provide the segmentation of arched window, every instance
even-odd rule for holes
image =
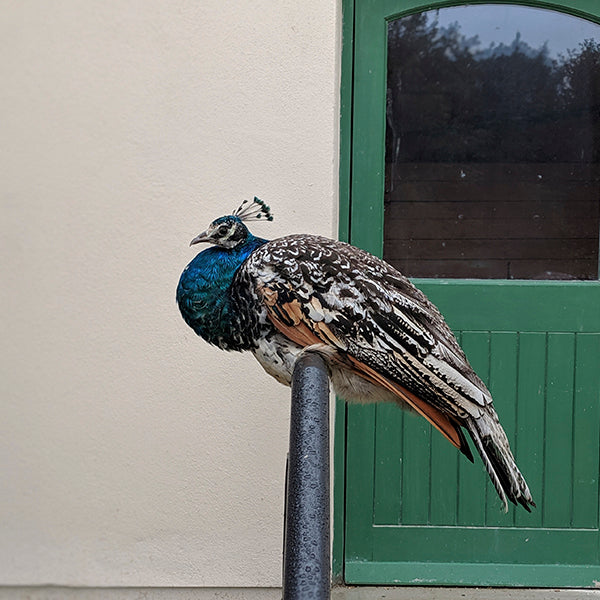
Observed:
[[[389,21],[387,37],[387,107],[385,216],[385,257],[407,275],[421,277],[520,279],[598,279],[600,150],[600,26],[581,18],[525,6],[485,4],[444,8],[415,13]]]

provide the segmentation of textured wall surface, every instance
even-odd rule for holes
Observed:
[[[173,298],[180,271],[196,252],[187,243],[214,218],[234,209],[244,197],[259,196],[271,205],[276,221],[255,226],[255,233],[268,237],[303,231],[335,236],[337,193],[337,148],[340,14],[337,0],[182,1],[4,0],[0,14],[0,161],[2,165],[0,236],[1,263],[0,458],[0,585],[54,584],[96,586],[273,586],[280,585],[283,490],[290,392],[266,376],[251,356],[227,355],[203,343],[181,320]]]

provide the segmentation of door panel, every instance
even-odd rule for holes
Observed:
[[[451,287],[447,282],[417,281],[418,285],[445,313],[475,369],[490,387],[500,418],[538,506],[531,514],[511,506],[507,515],[500,510],[500,502],[478,458],[473,466],[423,420],[387,405],[351,407],[348,412],[346,579],[349,583],[425,583],[412,575],[427,566],[427,583],[469,585],[564,585],[593,586],[600,573],[600,547],[598,485],[599,462],[600,382],[600,295],[597,283],[462,282]],[[507,299],[529,327],[525,330],[506,330],[512,316],[506,310]],[[562,301],[572,293],[575,285],[580,299],[567,319]],[[466,306],[477,306],[478,319],[486,323],[485,329],[473,329]],[[542,297],[546,315],[534,316],[535,305]],[[559,570],[563,579],[558,584],[553,570],[557,564],[573,567]],[[521,564],[516,570],[504,567]]]

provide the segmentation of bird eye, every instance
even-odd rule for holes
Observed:
[[[226,225],[221,225],[218,229],[218,233],[220,234],[224,234],[227,232],[228,228]]]

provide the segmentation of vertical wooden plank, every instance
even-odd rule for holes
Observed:
[[[403,413],[399,407],[391,404],[381,404],[376,406],[375,463],[375,482],[373,523],[377,525],[396,525],[399,521],[402,493],[402,447]]]
[[[547,381],[546,404],[546,430],[544,472],[544,492],[542,504],[544,527],[563,527],[571,521],[572,499],[572,473],[573,469],[572,456],[574,360],[574,333],[549,333],[547,344]]]
[[[437,431],[432,431],[431,440],[431,468],[429,523],[433,525],[456,525],[457,507],[457,481],[459,460],[468,463],[452,445]]]
[[[600,334],[577,334],[576,339],[576,364],[574,413],[573,430],[574,434],[573,445],[573,509],[571,526],[581,528],[598,528],[598,487],[599,461],[598,450],[600,442],[599,428],[600,416]]]
[[[381,257],[383,250],[383,207],[385,164],[385,145],[387,70],[385,70],[387,46],[387,26],[377,2],[362,2],[360,10],[356,4],[356,28],[362,32],[355,36],[354,68],[355,78],[353,101],[351,183],[350,227],[352,243]],[[360,85],[355,84],[360,79]]]
[[[425,419],[414,415],[406,414],[404,419],[402,463],[402,490],[401,523],[414,525],[427,524],[429,516],[430,451],[431,427]]]
[[[516,511],[515,522],[519,526],[540,527],[542,523],[542,505],[544,444],[546,361],[546,334],[541,332],[520,333],[519,348],[519,359],[517,390],[517,433],[516,442],[513,448],[517,463],[529,486],[533,497],[539,507],[530,514],[522,510]]]
[[[486,489],[487,475],[477,454],[474,465],[467,461],[459,461],[458,505],[457,523],[461,525],[474,526],[483,526],[485,521]],[[489,378],[490,341],[488,332],[476,331],[464,331],[461,337],[461,344],[473,369],[485,383]]]
[[[374,456],[375,405],[350,405],[347,411],[347,463],[349,467],[346,474],[346,508],[345,553],[346,559],[372,560],[372,532],[374,472],[373,468]]]
[[[339,153],[339,188],[338,211],[338,239],[349,242],[351,237],[350,220],[351,183],[352,123],[353,73],[354,41],[354,0],[343,0],[341,4],[342,14],[342,34],[340,92]]]
[[[514,332],[492,332],[490,343],[490,382],[489,386],[500,421],[512,447],[514,448],[516,417],[516,395],[518,352],[518,334]],[[514,524],[514,506],[510,503],[508,513],[504,513],[501,509],[501,503],[491,481],[488,477],[487,486],[486,519],[486,526],[508,526]]]

